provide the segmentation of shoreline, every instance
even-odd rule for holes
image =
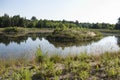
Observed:
[[[82,80],[99,80],[103,79],[108,80],[119,80],[120,78],[120,52],[116,52],[110,53],[107,52],[99,55],[91,55],[84,53],[79,54],[75,55],[60,56],[59,54],[56,54],[49,56],[47,54],[43,54],[41,51],[41,49],[37,49],[36,54],[30,61],[28,61],[22,57],[21,57],[18,59],[11,58],[11,59],[6,61],[4,58],[3,61],[0,57],[0,80],[7,80],[5,79],[12,80],[47,80],[45,79],[53,80],[57,80],[61,79],[64,80],[68,79],[69,80],[73,79]],[[51,33],[52,30],[46,29],[36,29],[36,27],[33,31],[33,29],[26,29],[30,31],[26,32],[29,34],[40,33]]]

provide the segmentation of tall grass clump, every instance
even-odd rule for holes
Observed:
[[[38,48],[36,52],[36,61],[39,62],[43,62],[44,58],[44,56],[40,48]]]

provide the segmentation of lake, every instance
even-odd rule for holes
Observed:
[[[116,52],[120,50],[120,45],[119,47],[120,41],[119,43],[120,39],[119,37],[112,36],[108,36],[104,37],[101,39],[97,41],[85,42],[69,43],[63,43],[51,42],[47,40],[44,36],[33,34],[35,35],[29,36],[20,37],[14,38],[9,38],[2,35],[0,37],[0,58],[4,58],[8,59],[9,57],[20,58],[18,57],[30,58],[35,56],[35,53],[38,48],[40,48],[45,55],[47,53],[48,55],[55,54],[65,55],[72,54],[86,53],[91,54],[101,54],[107,52]]]

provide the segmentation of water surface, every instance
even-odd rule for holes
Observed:
[[[68,46],[67,44],[61,43],[56,45],[56,44],[50,42],[46,39],[44,37],[36,36],[37,37],[33,36],[28,36],[24,37],[21,37],[16,39],[12,38],[4,38],[0,37],[0,57],[3,58],[8,58],[9,56],[16,57],[22,57],[20,56],[30,58],[34,56],[37,49],[37,48],[41,48],[41,49],[44,54],[46,53],[50,55],[53,54],[60,54],[64,55],[71,54],[78,54],[82,53],[95,54],[99,54],[107,52],[116,52],[120,50],[120,48],[118,44],[119,44],[119,38],[114,36],[109,36],[105,37],[98,41],[89,42],[85,43],[78,42],[76,46],[76,44],[73,44]],[[64,48],[63,46],[64,44]],[[81,44],[78,44],[79,43]]]

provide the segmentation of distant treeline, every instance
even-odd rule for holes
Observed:
[[[9,15],[5,14],[3,15],[5,16],[0,16],[0,26],[1,28],[8,27],[20,27],[35,28],[59,28],[63,27],[72,28],[76,27],[83,28],[99,29],[120,29],[120,18],[118,19],[118,23],[114,24],[104,23],[79,23],[76,19],[75,23],[74,21],[70,21],[62,20],[63,21],[48,20],[44,19],[43,21],[42,19],[38,20],[34,15],[31,19],[27,19],[23,17],[20,17],[20,15],[16,15],[11,17]]]

